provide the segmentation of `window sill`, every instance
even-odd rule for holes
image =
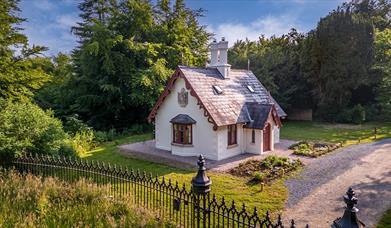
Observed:
[[[179,147],[194,147],[193,144],[181,144],[172,142],[171,145]]]
[[[228,149],[234,148],[238,146],[238,144],[231,144],[233,145],[228,145],[227,148]]]

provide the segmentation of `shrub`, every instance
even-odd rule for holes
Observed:
[[[257,170],[254,174],[253,179],[256,181],[260,182],[266,177],[265,173],[262,173],[258,171]]]
[[[297,143],[290,146],[289,149],[295,150],[293,154],[311,157],[317,157],[333,151],[342,146],[342,144],[338,143],[333,144],[331,143],[324,143],[310,142],[302,141]]]
[[[169,227],[174,225],[162,220],[158,220],[156,214],[139,207],[135,207],[128,198],[111,199],[107,194],[109,186],[103,187],[84,180],[69,184],[52,178],[48,178],[42,179],[31,175],[23,176],[14,172],[10,172],[0,171],[0,203],[0,227]]]
[[[295,160],[292,160],[286,157],[280,157],[271,155],[262,160],[256,160],[252,159],[241,163],[236,167],[231,169],[229,172],[235,176],[246,177],[251,177],[250,181],[258,183],[261,182],[269,182],[285,175],[293,171],[298,169],[300,167],[304,165],[299,159]]]
[[[64,130],[69,133],[69,134],[74,135],[78,132],[81,132],[91,130],[92,128],[90,127],[81,120],[79,118],[77,114],[74,114],[74,115],[66,117],[64,123]]]
[[[352,115],[352,123],[359,124],[363,123],[366,119],[365,109],[359,104],[353,107],[351,111]]]
[[[95,139],[94,131],[90,129],[88,130],[84,130],[77,132],[76,132],[74,136],[69,138],[66,142],[70,146],[71,150],[75,151],[76,155],[80,156],[86,153],[95,147],[95,143],[94,139]],[[65,150],[67,149],[65,145]]]
[[[44,111],[36,105],[29,103],[13,103],[9,102],[1,106],[3,107],[0,113],[0,155],[10,157],[24,153],[49,154],[58,154],[63,145],[67,136],[62,127],[61,121],[53,117],[53,113],[50,111]]]

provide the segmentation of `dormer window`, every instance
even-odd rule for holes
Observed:
[[[255,93],[255,91],[251,85],[247,85],[248,90],[252,93]]]
[[[213,85],[212,88],[213,86],[213,90],[215,94],[222,94],[223,92],[223,91],[219,86]]]

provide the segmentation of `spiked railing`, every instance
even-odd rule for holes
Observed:
[[[70,182],[76,181],[82,178],[92,181],[98,185],[108,186],[108,194],[115,198],[128,198],[134,204],[157,211],[159,216],[167,218],[173,221],[182,227],[265,227],[269,228],[296,227],[295,222],[292,220],[290,225],[283,226],[282,218],[279,215],[274,223],[268,211],[264,216],[259,214],[256,207],[249,211],[244,203],[239,208],[236,202],[227,203],[223,196],[219,202],[215,194],[210,194],[211,180],[206,176],[205,161],[202,155],[199,157],[198,164],[199,168],[197,174],[193,179],[191,188],[187,188],[184,183],[181,187],[177,181],[167,180],[163,177],[154,176],[138,170],[130,170],[120,167],[102,162],[97,162],[72,158],[44,156],[33,156],[30,155],[17,158],[13,161],[13,167],[21,173],[28,173],[45,177],[56,177],[62,180]]]

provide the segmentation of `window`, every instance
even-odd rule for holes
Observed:
[[[255,92],[252,86],[248,85],[247,87],[248,89],[251,93],[255,93]]]
[[[190,124],[173,124],[173,143],[182,144],[192,144],[192,125]]]
[[[219,86],[213,85],[212,87],[214,91],[215,94],[222,94],[223,92],[223,91]]]
[[[229,125],[228,128],[228,145],[232,145],[237,144],[237,125],[235,124],[231,125]]]
[[[253,143],[255,143],[255,131],[253,128],[252,132],[252,136],[251,141]]]

